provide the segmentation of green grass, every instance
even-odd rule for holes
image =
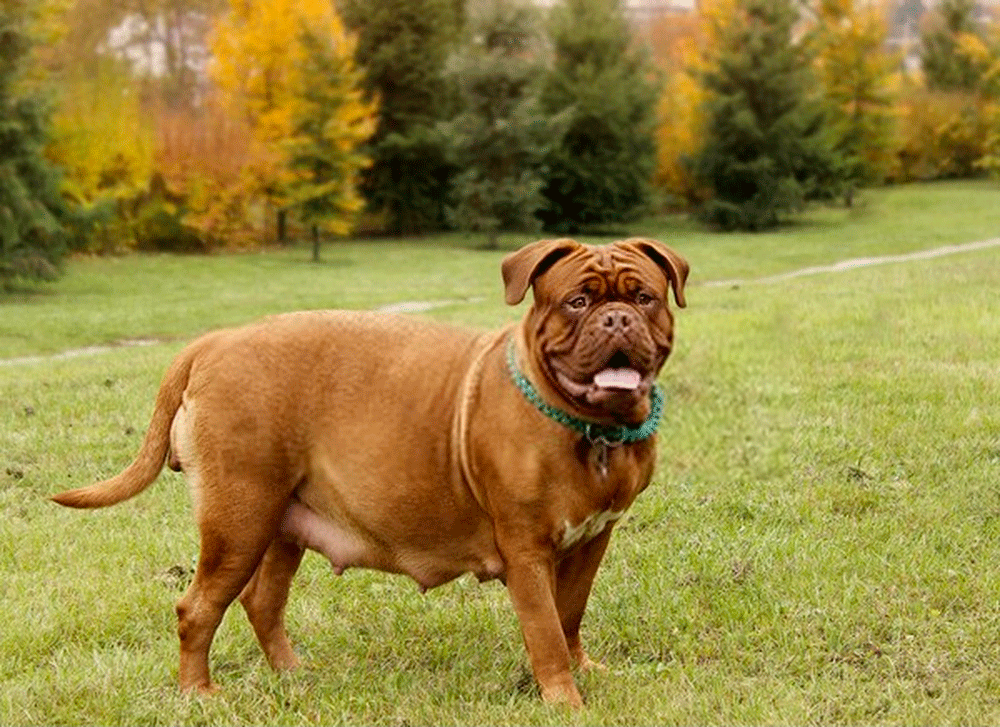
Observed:
[[[584,639],[610,672],[579,677],[588,707],[576,714],[541,705],[527,675],[521,638],[503,587],[464,578],[423,595],[403,578],[354,570],[337,579],[319,556],[308,556],[293,588],[288,617],[293,640],[308,666],[292,675],[270,673],[239,607],[230,610],[214,642],[213,665],[223,695],[205,700],[180,696],[175,689],[177,650],[173,609],[198,548],[183,479],[168,472],[142,496],[111,509],[86,513],[59,509],[46,496],[118,471],[138,448],[161,373],[184,340],[201,330],[283,309],[324,306],[370,307],[407,300],[465,300],[426,314],[479,327],[500,325],[520,312],[502,306],[497,254],[473,250],[477,241],[454,237],[331,245],[320,268],[305,263],[306,250],[204,258],[141,257],[73,261],[57,286],[0,300],[0,357],[36,355],[129,338],[166,338],[166,344],[0,367],[0,723],[748,724],[997,724],[1000,716],[1000,320],[997,312],[1000,248],[762,285],[699,287],[704,280],[762,276],[853,257],[891,254],[998,236],[1000,191],[986,184],[908,187],[872,194],[860,211],[819,210],[797,227],[760,237],[706,235],[675,219],[630,230],[664,239],[689,257],[694,269],[687,308],[678,314],[677,347],[661,378],[668,394],[654,482],[618,527],[584,621]]]
[[[503,252],[480,251],[481,237],[446,235],[413,240],[330,243],[324,248],[324,262],[318,266],[308,262],[309,252],[303,247],[258,253],[194,257],[160,255],[72,259],[67,275],[55,284],[0,297],[0,359],[50,353],[87,346],[139,339],[186,339],[199,332],[285,310],[311,308],[367,308],[413,300],[470,300],[483,304],[448,309],[437,315],[479,325],[493,325],[512,316],[509,312],[496,314],[500,293],[499,261],[504,253],[527,242],[527,237],[505,237]],[[648,220],[620,232],[657,238],[682,249],[693,265],[692,284],[713,280],[761,276],[852,258],[901,253],[1000,236],[1000,206],[995,183],[949,183],[901,187],[866,193],[854,210],[817,208],[792,225],[769,234],[713,234],[702,231],[685,217]]]

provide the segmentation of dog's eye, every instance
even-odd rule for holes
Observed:
[[[637,304],[641,306],[647,306],[653,303],[655,299],[649,293],[641,292],[637,294],[635,299]]]
[[[581,294],[569,299],[566,303],[567,307],[575,311],[583,310],[588,304],[588,300],[587,296]]]

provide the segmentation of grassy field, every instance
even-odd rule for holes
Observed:
[[[224,692],[211,700],[178,695],[174,603],[185,586],[198,546],[183,479],[168,472],[143,495],[112,509],[85,513],[59,509],[46,496],[118,472],[141,441],[160,375],[183,342],[202,330],[280,310],[311,307],[369,308],[409,301],[445,301],[427,316],[474,326],[498,326],[520,314],[502,304],[497,254],[474,249],[479,240],[453,236],[406,242],[354,242],[327,246],[323,265],[309,265],[306,249],[206,258],[148,256],[73,261],[58,285],[0,298],[0,359],[38,357],[0,364],[0,724],[229,724],[233,723],[520,724],[998,724],[1000,714],[1000,248],[761,285],[706,287],[704,281],[762,276],[849,258],[892,254],[1000,236],[1000,188],[983,184],[945,184],[873,192],[857,211],[819,210],[791,229],[757,237],[707,235],[681,220],[656,221],[629,229],[671,243],[693,263],[689,307],[678,315],[677,347],[661,378],[668,395],[654,483],[618,527],[584,621],[584,640],[610,671],[579,677],[588,707],[577,714],[541,705],[529,677],[515,618],[503,588],[466,577],[421,596],[407,579],[357,570],[336,579],[320,556],[308,555],[293,588],[287,620],[305,669],[282,676],[268,671],[241,609],[231,608],[214,642],[213,667]],[[140,339],[162,343],[52,359],[57,351]]]

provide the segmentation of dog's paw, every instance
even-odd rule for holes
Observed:
[[[187,696],[200,697],[213,697],[221,693],[221,689],[214,681],[201,684],[193,685],[189,687],[182,687],[181,692]]]
[[[541,687],[541,695],[543,700],[547,703],[555,705],[563,705],[575,709],[583,707],[583,701],[581,696],[575,685],[571,680],[569,684],[559,684],[547,687]]]
[[[302,667],[301,661],[292,651],[284,652],[278,653],[269,658],[269,662],[273,670],[278,671],[293,671]]]
[[[570,653],[573,666],[582,671],[592,671],[605,672],[609,669],[600,662],[594,660],[580,647],[579,643],[571,644]]]

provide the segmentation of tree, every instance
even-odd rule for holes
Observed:
[[[93,249],[105,251],[136,243],[136,201],[147,193],[153,175],[154,143],[153,123],[142,110],[138,91],[126,68],[107,58],[89,74],[65,73],[61,79],[58,106],[53,114],[51,138],[46,155],[63,169],[62,192],[77,204],[97,210],[104,208],[116,211],[90,240]]]
[[[894,97],[891,78],[899,64],[898,54],[890,54],[885,49],[887,25],[877,5],[866,4],[862,7],[854,0],[819,0],[814,8],[816,20],[811,32],[816,54],[817,74],[830,107],[830,117],[837,150],[844,156],[848,175],[852,181],[863,184],[882,180],[889,173],[892,160],[892,139],[894,132]]]
[[[1000,132],[1000,36],[996,25],[985,22],[973,0],[942,0],[925,18],[921,41],[922,61],[926,90],[917,89],[904,99],[902,141],[899,152],[901,178],[937,178],[977,176],[997,170]]]
[[[974,90],[981,74],[974,59],[962,51],[963,41],[966,46],[974,39],[982,39],[982,30],[975,16],[976,0],[941,0],[929,17],[921,36],[921,62],[927,88],[934,90]]]
[[[45,54],[48,70],[57,74],[65,70],[87,78],[111,59],[123,63],[136,79],[140,79],[147,98],[156,98],[173,107],[193,107],[201,101],[205,80],[204,68],[208,60],[205,37],[213,17],[225,7],[226,0],[43,0],[68,6],[60,13],[67,30],[59,43],[48,43]]]
[[[356,175],[364,162],[352,152],[373,129],[363,120],[376,114],[376,104],[363,101],[358,85],[361,81],[353,63],[354,41],[328,0],[233,0],[230,14],[217,25],[212,42],[214,59],[213,76],[228,98],[230,106],[246,120],[258,150],[244,174],[270,206],[278,209],[279,239],[284,212],[299,206],[305,198],[314,199],[320,192],[304,184],[306,179],[317,185],[315,155],[330,152],[344,155],[340,161],[330,163],[326,171],[343,176],[322,180],[325,195],[337,193],[342,200],[327,199],[329,217],[324,223],[335,230],[351,225],[356,212]],[[311,163],[295,159],[303,155],[315,157]],[[325,67],[332,75],[323,77],[316,68]],[[325,93],[330,95],[321,103],[317,100]],[[316,53],[326,54],[324,58],[315,58]]]
[[[497,248],[499,231],[538,228],[537,211],[543,206],[541,164],[553,146],[558,145],[564,126],[564,118],[545,114],[538,100],[538,87],[544,67],[543,44],[538,16],[534,6],[514,0],[481,0],[471,5],[467,40],[451,61],[448,71],[458,86],[464,109],[457,117],[439,128],[448,141],[451,160],[461,172],[454,179],[454,191],[457,201],[451,213],[458,228],[486,232],[488,248]]]
[[[655,59],[662,72],[664,81],[658,106],[658,123],[656,135],[657,167],[653,177],[653,184],[666,195],[666,200],[681,208],[695,205],[704,199],[704,190],[700,189],[690,167],[690,159],[702,144],[704,92],[698,80],[697,66],[703,38],[700,15],[692,12],[679,17],[666,16],[653,24],[650,37]]]
[[[354,217],[363,208],[363,200],[357,190],[358,173],[369,164],[369,159],[358,150],[374,129],[373,106],[363,101],[360,88],[361,72],[355,68],[349,47],[325,34],[321,36],[311,29],[303,29],[301,41],[307,52],[303,69],[304,93],[295,118],[295,135],[287,141],[290,167],[300,175],[289,184],[288,203],[300,211],[303,219],[311,228],[313,240],[313,262],[320,261],[320,230],[342,235],[349,234]]]
[[[545,79],[541,96],[543,109],[550,114],[567,113],[567,132],[546,157],[545,207],[539,213],[547,229],[571,233],[583,227],[625,222],[646,208],[656,161],[655,129],[658,90],[655,70],[643,49],[633,43],[619,0],[564,0],[549,13],[549,35],[553,48],[553,61]]]
[[[798,16],[789,0],[737,0],[733,11],[715,19],[715,43],[710,46],[701,81],[707,93],[705,143],[692,162],[696,173],[714,193],[697,211],[701,220],[724,229],[762,230],[777,225],[783,215],[800,209],[806,200],[839,193],[845,175],[842,161],[833,150],[832,136],[821,105],[811,90],[815,87],[805,46],[794,39],[793,28]]]
[[[340,0],[345,24],[359,35],[355,59],[365,71],[364,87],[370,97],[378,97],[380,104],[378,125],[365,150],[373,162],[364,173],[361,187],[371,210],[384,216],[387,231],[394,234],[411,234],[445,226],[445,197],[453,170],[446,161],[442,141],[433,131],[437,123],[454,115],[456,101],[443,76],[444,63],[455,48],[460,32],[462,3],[451,0]]]
[[[260,208],[259,183],[246,171],[267,166],[274,157],[255,137],[245,116],[233,114],[232,105],[214,94],[206,98],[196,114],[192,109],[176,108],[161,114],[158,120],[155,165],[163,184],[158,198],[169,202],[171,197],[177,201],[175,216],[182,233],[170,242],[180,243],[183,249],[207,249],[217,245],[250,247],[260,241]]]
[[[75,221],[73,212],[60,196],[60,173],[42,155],[47,136],[47,113],[40,99],[26,93],[20,83],[32,42],[29,30],[31,19],[29,3],[22,0],[5,0],[0,7],[0,285],[7,287],[19,279],[50,279],[55,275],[70,238],[70,225]]]

